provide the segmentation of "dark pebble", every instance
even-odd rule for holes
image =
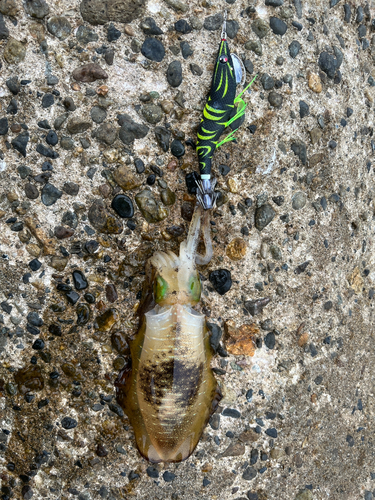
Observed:
[[[128,475],[129,482],[137,479],[140,477],[139,474],[134,471],[130,471],[130,473]]]
[[[197,182],[199,179],[199,175],[194,171],[187,174],[186,173],[185,181],[187,189],[189,194],[196,194],[197,190]]]
[[[257,474],[257,470],[255,468],[251,467],[247,467],[243,473],[242,475],[242,479],[249,481],[255,478]]]
[[[152,17],[148,17],[144,19],[143,19],[140,25],[140,27],[145,34],[148,35],[159,35],[163,34],[163,32],[157,25],[155,21]]]
[[[333,140],[330,140],[328,144],[331,149],[335,149],[337,146],[337,142]]]
[[[29,133],[26,131],[20,134],[15,138],[11,141],[13,148],[17,150],[23,157],[26,157],[26,150],[29,139]]]
[[[36,339],[33,344],[32,347],[34,350],[40,350],[44,349],[45,345],[44,341],[41,339]]]
[[[182,157],[185,153],[185,147],[182,143],[182,142],[177,139],[174,139],[171,144],[171,152],[174,156],[178,158]]]
[[[181,33],[184,34],[190,33],[192,30],[192,29],[188,22],[184,19],[181,19],[177,21],[174,26],[176,31]]]
[[[122,417],[124,416],[124,412],[122,408],[118,404],[114,403],[110,403],[108,406],[111,411],[120,417]]]
[[[47,135],[46,137],[46,141],[48,145],[55,146],[58,142],[58,137],[56,133],[52,130],[50,130]]]
[[[61,425],[64,429],[68,430],[77,427],[77,421],[74,419],[70,417],[64,417],[61,421]]]
[[[49,404],[49,400],[46,398],[41,400],[40,400],[37,405],[38,409],[40,409],[48,405]]]
[[[12,310],[13,307],[5,301],[4,301],[0,303],[0,305],[1,309],[8,314],[10,314]]]
[[[30,312],[27,316],[28,323],[34,326],[38,327],[43,325],[43,321],[40,317],[37,312],[33,311],[34,312]]]
[[[69,182],[65,182],[63,186],[63,191],[67,193],[68,195],[75,196],[78,194],[79,190],[79,185],[75,183],[68,181]]]
[[[18,111],[18,105],[16,100],[12,98],[7,108],[7,113],[10,114],[16,115]]]
[[[353,113],[353,109],[348,107],[346,111],[346,115],[349,119],[350,115],[351,117]]]
[[[165,55],[165,50],[163,44],[158,40],[154,38],[146,38],[143,44],[141,49],[141,53],[147,58],[153,61],[160,62],[162,61]]]
[[[260,231],[261,231],[273,220],[275,216],[275,212],[271,206],[267,203],[257,208],[255,212],[255,227]]]
[[[47,120],[43,120],[38,122],[38,126],[41,128],[49,130],[50,128],[51,130],[51,127],[48,122]]]
[[[287,24],[283,21],[280,19],[276,17],[271,17],[270,20],[270,26],[274,34],[280,35],[282,36],[286,33],[287,29]]]
[[[33,496],[33,492],[32,488],[28,485],[24,485],[22,488],[22,492],[21,490],[23,500],[30,500]]]
[[[273,332],[269,332],[264,339],[264,342],[267,348],[270,349],[274,349],[275,345],[275,335]]]
[[[112,42],[115,41],[121,37],[121,31],[120,31],[114,27],[113,23],[110,23],[110,24],[107,31],[107,38],[108,42]]]
[[[299,101],[300,109],[300,117],[303,118],[309,115],[309,105],[303,101]]]
[[[223,269],[213,270],[209,275],[209,279],[216,292],[222,295],[229,291],[232,285],[231,274],[229,270]]]
[[[289,53],[292,59],[296,58],[296,57],[300,51],[301,47],[301,44],[297,41],[295,40],[291,42],[291,43],[289,46]]]
[[[296,141],[291,144],[291,148],[295,155],[298,156],[301,161],[303,165],[305,165],[307,160],[306,147],[306,146],[302,141],[298,140],[299,141]]]
[[[171,133],[167,128],[159,126],[155,127],[155,136],[158,143],[164,152],[167,152],[169,149],[169,145],[171,134]],[[140,173],[142,172],[137,172]]]
[[[49,183],[48,183],[43,187],[42,192],[41,199],[44,205],[49,206],[53,205],[62,195],[62,191],[61,191],[51,184]]]
[[[79,294],[78,294],[74,291],[70,291],[66,293],[66,297],[69,303],[73,305],[79,300]]]
[[[266,6],[270,6],[275,7],[282,6],[284,2],[284,0],[265,0],[265,4]]]
[[[168,471],[165,471],[163,474],[163,478],[165,482],[171,482],[175,479],[176,475]]]
[[[38,144],[36,148],[36,151],[40,154],[48,158],[55,159],[59,157],[59,154],[51,149],[47,147],[42,144]]]
[[[140,174],[144,172],[145,170],[144,162],[139,158],[136,158],[134,161],[134,163],[137,173]],[[156,126],[155,130],[157,128]]]
[[[38,198],[39,194],[39,192],[35,185],[31,184],[32,183],[27,183],[25,186],[25,193],[28,199],[34,199]]]
[[[10,91],[13,95],[17,95],[20,91],[21,89],[21,85],[19,81],[17,75],[6,80],[6,85]],[[2,16],[0,16],[0,23],[2,20]]]
[[[269,436],[273,438],[277,438],[277,430],[274,428],[270,428],[265,431],[265,433]]]
[[[350,23],[351,17],[351,6],[349,4],[345,4],[344,7],[344,22],[349,23]]]
[[[159,476],[159,472],[155,467],[149,466],[146,470],[147,475],[152,478],[157,479]]]
[[[347,435],[346,440],[347,444],[348,442],[349,447],[353,447],[355,443],[354,440],[354,439],[351,435]]]
[[[254,70],[254,66],[252,62],[248,59],[244,60],[246,61],[243,61],[245,68],[245,69],[249,74],[253,74]]]
[[[241,414],[238,410],[230,408],[225,408],[221,414],[223,416],[237,419],[240,418]]]
[[[60,337],[61,337],[62,333],[61,326],[56,324],[52,324],[50,325],[49,326],[48,331],[53,335]]]
[[[118,194],[113,200],[111,205],[113,209],[120,217],[125,218],[129,218],[133,217],[134,213],[134,209],[132,201],[128,196],[122,194]]]
[[[237,34],[239,29],[239,25],[237,21],[235,20],[228,20],[226,24],[226,26],[227,34],[228,38],[233,39],[235,38]]]
[[[190,45],[187,41],[184,41],[180,42],[181,53],[184,59],[186,59],[192,55],[193,55],[194,52]]]
[[[266,305],[270,302],[270,298],[262,298],[260,299],[246,301],[244,305],[245,305],[246,310],[253,316],[260,314],[263,310]]]
[[[39,270],[42,265],[42,263],[37,259],[33,259],[33,260],[29,262],[29,266],[31,269],[31,270],[35,272],[35,271]]]
[[[88,283],[86,278],[82,271],[78,270],[74,270],[72,274],[75,288],[77,289],[75,290],[82,290],[87,288],[88,287]]]
[[[182,69],[180,61],[172,61],[169,65],[167,69],[167,73],[166,74],[168,83],[174,88],[179,86],[182,82],[183,77],[182,76]]]
[[[292,25],[296,28],[297,28],[298,31],[301,31],[303,29],[303,25],[301,23],[294,21],[293,20]]]
[[[222,330],[218,324],[212,323],[207,322],[207,327],[210,331],[211,332],[209,340],[210,341],[210,345],[215,354],[216,353],[217,353],[222,335]]]
[[[261,78],[261,83],[263,87],[266,91],[270,90],[274,88],[274,79],[269,75],[265,73],[264,73]]]
[[[0,135],[6,135],[8,131],[8,119],[5,117],[4,117],[0,119]]]
[[[223,21],[223,15],[220,13],[214,15],[206,17],[204,23],[204,29],[212,31],[218,30],[222,27]]]
[[[150,186],[155,184],[156,178],[155,174],[150,174],[147,178],[146,182],[147,182],[148,186],[149,184]]]
[[[332,301],[327,301],[323,306],[324,310],[328,311],[332,309],[333,305]]]
[[[48,93],[46,95],[45,93],[42,99],[42,106],[43,108],[47,108],[53,105],[54,103],[54,97],[52,94]]]
[[[322,71],[324,71],[328,77],[328,78],[333,79],[335,75],[337,67],[337,61],[333,55],[326,52],[322,52],[319,57],[318,64]]]

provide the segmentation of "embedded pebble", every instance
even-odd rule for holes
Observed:
[[[162,42],[157,39],[153,38],[146,38],[141,48],[141,53],[148,59],[152,61],[158,62],[162,61],[165,55],[165,50]]]

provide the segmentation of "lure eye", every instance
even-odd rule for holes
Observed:
[[[219,58],[220,63],[224,64],[228,62],[228,57],[223,55]]]

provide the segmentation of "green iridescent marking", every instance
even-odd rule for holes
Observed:
[[[167,282],[163,277],[159,276],[158,276],[155,283],[155,299],[156,303],[158,303],[164,299],[167,294],[169,287],[168,283]]]
[[[192,299],[194,302],[198,302],[200,298],[201,294],[201,284],[199,278],[195,276],[195,277],[190,278],[189,287]]]

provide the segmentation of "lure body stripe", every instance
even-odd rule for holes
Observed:
[[[200,170],[201,174],[209,174],[211,171],[211,163],[213,155],[219,142],[220,137],[224,131],[233,112],[236,94],[236,81],[234,73],[232,69],[233,63],[230,53],[227,41],[223,39],[220,44],[210,91],[203,113],[203,117],[198,129],[197,152],[200,165]],[[219,59],[224,55],[226,60],[224,63]]]

